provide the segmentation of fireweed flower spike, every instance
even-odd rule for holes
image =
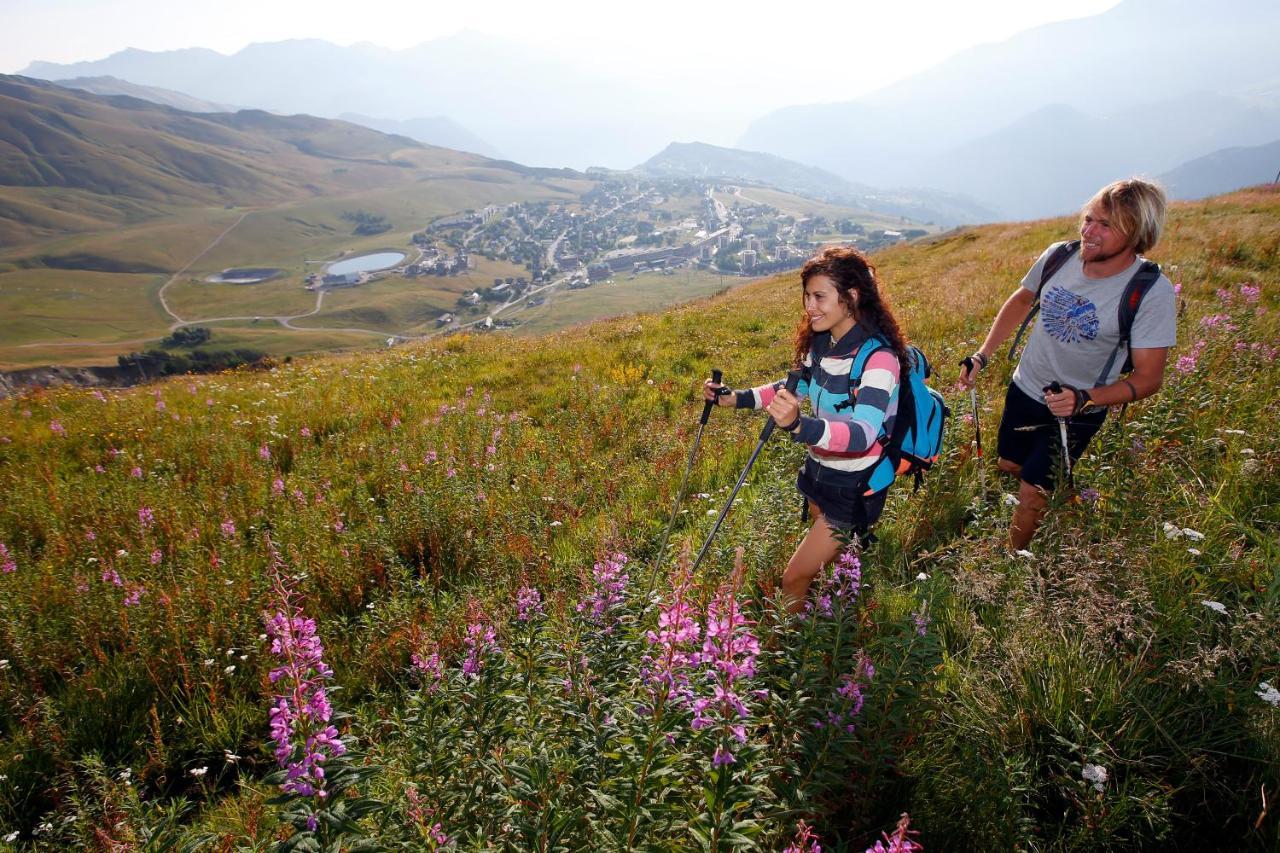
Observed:
[[[625,554],[617,553],[601,562],[596,563],[593,568],[594,589],[576,608],[578,612],[585,612],[589,620],[597,624],[607,623],[610,612],[623,603],[625,590],[630,577],[624,569],[628,559]],[[604,634],[612,633],[613,625],[607,625]]]
[[[283,792],[322,799],[326,798],[324,761],[347,751],[330,721],[332,711],[324,686],[334,673],[323,661],[323,646],[316,632],[316,622],[304,615],[286,578],[278,557],[273,553],[273,588],[277,609],[263,614],[273,654],[280,662],[268,676],[276,691],[270,711],[270,733],[275,745],[274,753],[279,766],[286,770],[286,780],[282,786]]]

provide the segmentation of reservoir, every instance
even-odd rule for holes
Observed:
[[[402,252],[380,252],[378,253],[362,255],[337,262],[329,266],[326,271],[327,275],[341,275],[350,273],[371,272],[386,269],[398,265],[407,256]]]

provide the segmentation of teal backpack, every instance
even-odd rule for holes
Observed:
[[[930,469],[941,455],[946,422],[951,413],[941,394],[926,384],[932,373],[930,362],[922,351],[914,345],[908,345],[909,370],[899,383],[898,408],[892,434],[888,436],[887,454],[894,466],[895,476],[910,474],[914,476],[914,491],[920,487],[924,472]],[[874,335],[864,343],[855,357],[851,370],[851,376],[860,376],[871,354],[887,343]]]

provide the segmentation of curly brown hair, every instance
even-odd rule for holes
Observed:
[[[878,331],[905,365],[907,357],[907,340],[880,288],[874,265],[856,247],[834,246],[825,249],[807,261],[800,271],[802,290],[813,276],[823,275],[830,279],[836,286],[841,304],[845,305],[857,321],[862,322]],[[794,343],[794,363],[799,367],[810,350],[813,335],[809,319],[805,313],[796,329]]]

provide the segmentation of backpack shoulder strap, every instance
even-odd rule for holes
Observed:
[[[1020,326],[1007,354],[1010,361],[1015,358],[1018,348],[1027,328],[1034,319],[1039,310],[1040,304],[1040,296],[1046,284],[1061,268],[1080,248],[1081,241],[1077,239],[1058,245],[1047,258],[1042,268],[1041,275],[1033,301],[1027,315]]]
[[[1114,362],[1122,350],[1126,353],[1121,372],[1127,374],[1133,370],[1131,337],[1132,327],[1143,299],[1162,274],[1159,264],[1146,259],[1126,284],[1121,299],[1118,304],[1119,338],[1117,344],[1100,373],[1095,385],[1097,387],[1105,383],[1111,372]]]

